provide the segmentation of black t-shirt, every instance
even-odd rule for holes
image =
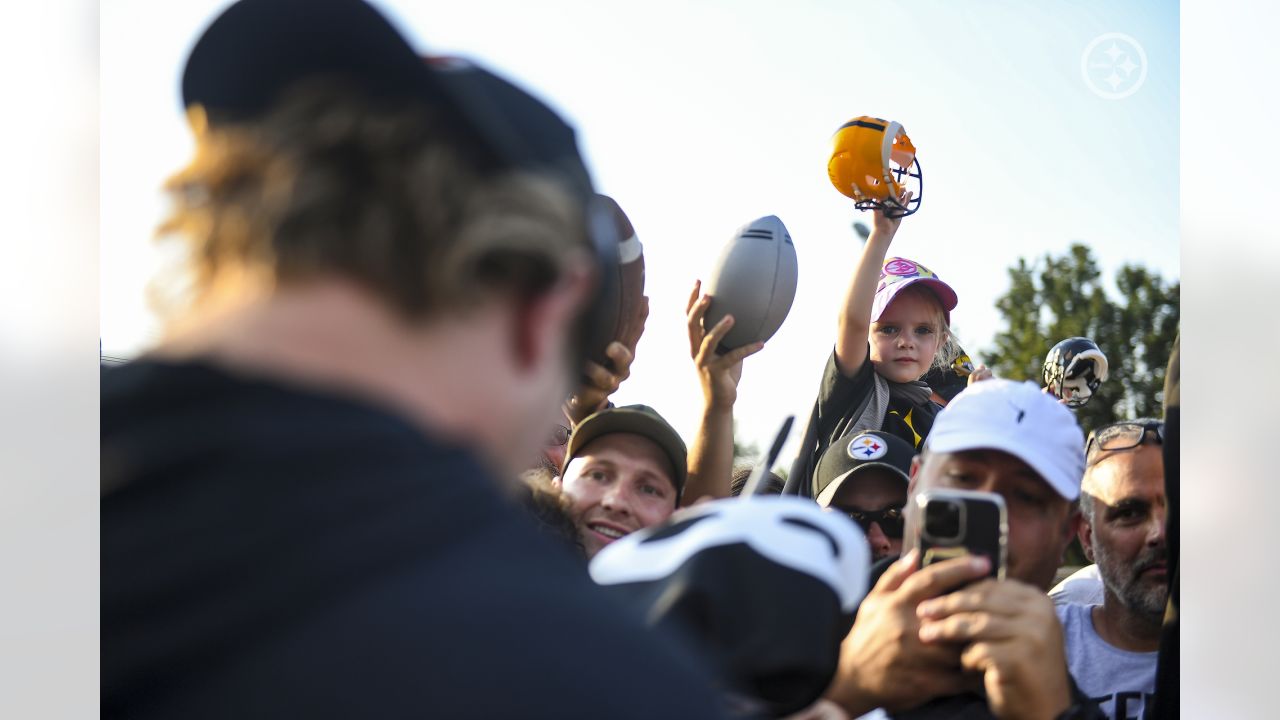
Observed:
[[[825,369],[817,400],[821,448],[817,457],[831,444],[848,433],[850,427],[857,419],[856,415],[865,398],[874,390],[874,366],[869,357],[852,377],[847,377],[841,373],[833,350]],[[941,406],[931,401],[912,403],[892,395],[885,420],[880,429],[901,437],[919,450]]]
[[[815,439],[812,452],[801,456],[792,471],[800,470],[802,478],[808,478],[806,493],[812,493],[812,475],[823,452],[841,438],[849,434],[850,428],[857,419],[864,402],[874,390],[874,366],[869,357],[851,378],[841,373],[833,350],[825,367],[811,421],[816,427],[809,430]],[[885,420],[880,429],[903,438],[918,450],[927,436],[941,406],[931,401],[916,404],[891,394]]]
[[[708,676],[684,647],[647,629],[591,583],[579,558],[535,528],[468,451],[431,440],[401,418],[361,401],[236,375],[209,365],[141,362],[104,372],[102,393],[101,606],[101,688],[103,717],[448,717],[452,718],[565,717],[720,717]]]

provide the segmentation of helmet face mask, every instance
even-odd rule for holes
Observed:
[[[1106,357],[1091,339],[1080,337],[1073,337],[1060,342],[1049,351],[1043,367],[1044,380],[1050,393],[1064,401],[1068,407],[1079,408],[1087,404],[1108,376],[1109,364]]]
[[[919,209],[922,198],[922,174],[914,146],[899,123],[862,115],[842,125],[833,136],[833,148],[828,165],[829,179],[841,193],[855,200],[855,207],[861,210],[883,210],[888,217],[897,218],[912,214]],[[910,199],[904,202],[899,198],[909,191]]]
[[[1065,400],[1068,407],[1082,407],[1087,404],[1101,383],[1091,369],[1080,377],[1063,381],[1060,386],[1061,397]]]

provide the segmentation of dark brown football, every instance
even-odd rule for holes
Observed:
[[[634,334],[640,331],[640,312],[644,294],[645,268],[642,245],[629,218],[616,201],[609,196],[599,195],[612,209],[619,240],[618,301],[617,324],[611,338],[625,343],[635,339]]]

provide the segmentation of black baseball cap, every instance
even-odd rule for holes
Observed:
[[[180,85],[185,108],[202,107],[210,127],[252,121],[267,114],[285,93],[303,81],[329,78],[351,84],[375,101],[400,105],[417,104],[439,110],[499,168],[517,168],[556,173],[585,198],[594,194],[590,177],[579,151],[574,129],[544,103],[486,69],[460,58],[424,58],[378,10],[362,0],[241,0],[229,7],[206,28],[188,56]]]
[[[820,457],[814,477],[813,495],[819,504],[827,505],[843,483],[859,472],[865,472],[867,468],[883,468],[908,483],[911,463],[916,452],[910,443],[890,433],[869,431],[848,435],[833,443]]]
[[[561,471],[562,476],[569,464],[584,447],[597,438],[613,433],[628,433],[642,436],[658,445],[672,464],[673,475],[672,480],[676,490],[678,504],[687,480],[687,449],[683,440],[670,424],[652,407],[637,404],[627,406],[608,408],[591,415],[576,426],[567,444],[564,462]]]

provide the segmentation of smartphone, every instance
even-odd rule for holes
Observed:
[[[990,577],[1004,579],[1006,567],[1006,550],[1008,530],[1006,506],[1002,497],[994,493],[948,489],[934,489],[917,494],[913,500],[914,530],[911,539],[920,550],[920,568],[955,557],[971,555],[984,555],[991,560]]]

